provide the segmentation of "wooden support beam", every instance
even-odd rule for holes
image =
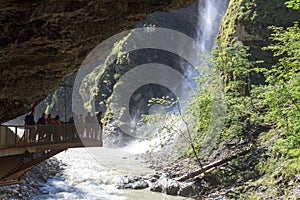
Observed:
[[[8,186],[13,185],[22,184],[23,182],[18,180],[12,179],[13,180],[0,181],[0,187],[4,186]]]

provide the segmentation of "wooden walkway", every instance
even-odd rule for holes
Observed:
[[[0,125],[0,187],[2,183],[16,182],[20,176],[37,164],[69,148],[86,147],[102,147],[102,132],[99,127],[89,130],[90,134],[86,134],[87,130],[84,130],[79,134],[74,124],[63,124],[61,125],[50,125],[28,126],[6,126]]]

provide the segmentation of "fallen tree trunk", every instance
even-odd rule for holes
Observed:
[[[217,167],[226,163],[240,156],[242,156],[250,152],[251,148],[248,148],[244,150],[227,157],[223,159],[218,160],[203,167],[202,168],[190,173],[186,175],[184,175],[176,179],[178,181],[184,181],[188,179],[193,178],[201,174],[206,172],[211,169]]]

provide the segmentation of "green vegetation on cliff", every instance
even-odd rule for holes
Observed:
[[[259,154],[256,158],[257,162],[252,166],[256,169],[249,172],[238,172],[237,176],[243,176],[245,181],[251,180],[252,184],[248,189],[237,190],[233,198],[239,198],[264,199],[277,197],[284,198],[292,197],[300,198],[295,189],[299,183],[300,167],[300,60],[300,28],[298,22],[291,23],[294,18],[288,14],[299,12],[300,1],[296,0],[286,2],[286,6],[295,10],[282,9],[266,18],[262,17],[262,12],[258,1],[253,1],[231,1],[230,7],[222,27],[218,43],[213,53],[213,58],[210,62],[216,75],[222,78],[224,85],[224,92],[226,96],[227,111],[223,130],[219,139],[220,144],[229,140],[245,141],[244,144],[252,146]],[[207,96],[199,93],[193,106],[198,112],[202,113],[196,133],[209,125],[211,119],[207,109],[210,106],[203,106],[202,102],[207,102]],[[237,182],[233,175],[229,180],[224,173],[219,180],[224,184],[230,182],[231,186]],[[264,7],[285,6],[283,1],[266,1]],[[258,36],[257,30],[258,26],[254,26],[255,22],[270,26]],[[232,165],[242,166],[245,160],[235,160]],[[266,187],[263,192],[254,190],[262,184]],[[194,143],[200,148],[201,138]],[[199,88],[204,83],[199,80]],[[282,10],[287,16],[283,17]],[[277,28],[278,24],[284,26]],[[262,41],[267,35],[268,39]],[[233,2],[239,3],[233,6]],[[265,12],[271,12],[268,8]],[[245,22],[249,23],[246,28]],[[230,14],[233,18],[228,17]]]

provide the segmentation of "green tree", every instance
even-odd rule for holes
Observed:
[[[256,61],[251,61],[250,59],[249,48],[245,46],[236,38],[227,46],[217,46],[213,53],[213,66],[223,79],[226,97],[227,111],[225,127],[223,131],[223,137],[227,137],[231,138],[236,137],[245,137],[251,139],[251,129],[254,129],[261,121],[259,111],[261,108],[255,94],[253,94],[253,88],[251,80],[251,77],[254,72],[254,68]]]
[[[300,119],[300,50],[300,30],[298,22],[295,22],[294,25],[285,29],[281,27],[271,27],[273,31],[270,38],[273,43],[263,49],[266,50],[271,51],[278,62],[269,69],[264,69],[267,85],[260,87],[261,95],[266,110],[265,115],[265,122],[274,124],[274,130],[271,130],[276,133],[276,139],[273,147],[269,153],[270,157],[268,164],[261,163],[261,170],[267,174],[270,179],[268,182],[273,182],[272,180],[279,174],[286,178],[291,178],[300,173]],[[300,1],[298,0],[293,0],[286,3],[287,7],[295,9],[299,9]]]

